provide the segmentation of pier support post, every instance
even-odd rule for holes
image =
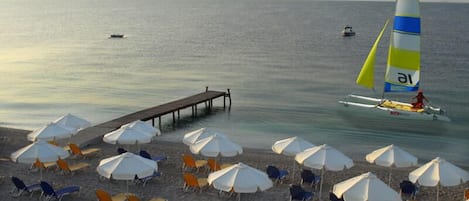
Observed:
[[[180,110],[177,110],[178,121],[180,118]]]
[[[161,126],[161,116],[158,117],[159,121],[159,127],[157,127],[161,130],[162,129]]]
[[[173,125],[177,124],[176,123],[175,116],[175,112],[172,112],[173,120]]]
[[[152,118],[152,126],[155,127],[155,121],[154,120],[156,119]]]

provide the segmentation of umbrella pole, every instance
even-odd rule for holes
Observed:
[[[296,162],[297,161],[293,160],[293,164],[292,175],[292,183],[295,179],[295,176]]]
[[[321,199],[322,195],[322,189],[324,178],[324,166],[321,170],[321,179],[319,193],[319,200],[323,200]]]
[[[436,196],[437,194],[437,199],[435,200],[439,201],[439,193],[440,189],[440,185],[438,182],[437,187],[437,192]]]
[[[391,178],[392,170],[392,166],[390,166],[389,170],[389,174],[388,178],[389,176],[388,181],[388,185],[391,186]]]

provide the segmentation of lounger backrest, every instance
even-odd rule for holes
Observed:
[[[211,171],[217,171],[221,169],[220,165],[217,163],[215,159],[210,158],[210,159],[207,160],[208,165]]]
[[[405,180],[401,182],[400,185],[401,192],[405,194],[412,194],[416,192],[416,187],[412,182]]]
[[[96,189],[95,192],[98,199],[98,201],[112,201],[112,199],[111,195],[107,192],[101,189]]]
[[[27,190],[27,188],[24,182],[20,179],[16,177],[12,176],[11,179],[14,184],[16,188],[23,190]]]
[[[464,192],[464,200],[468,200],[469,198],[469,188],[466,188]]]
[[[309,183],[313,183],[315,179],[315,177],[314,173],[310,170],[305,169],[303,170],[302,170],[301,174],[301,178],[302,178],[304,182]]]
[[[68,165],[67,162],[61,159],[58,159],[57,162],[57,164],[61,170],[69,172],[70,170]]]
[[[195,160],[194,159],[191,155],[185,154],[183,154],[183,161],[185,165],[185,166],[193,168],[196,168]]]
[[[56,192],[54,190],[51,185],[46,182],[42,181],[41,180],[40,185],[44,194],[48,196],[57,196]]]
[[[152,159],[150,154],[147,152],[143,150],[142,149],[139,153],[140,156],[151,160]]]
[[[77,155],[82,155],[81,149],[75,144],[73,143],[69,143],[71,144],[68,144],[70,149],[72,153],[72,154]]]
[[[184,178],[185,184],[189,186],[198,188],[199,186],[197,179],[198,178],[193,175],[194,174],[188,173],[184,173]]]
[[[301,186],[297,185],[290,185],[290,189],[289,187],[291,197],[294,199],[303,199],[304,190],[303,190]]]
[[[123,153],[126,153],[128,151],[123,148],[119,147],[117,150],[117,151],[119,155]]]
[[[267,165],[266,172],[270,179],[271,178],[278,178],[280,174],[279,170],[275,166],[269,165],[268,167]]]

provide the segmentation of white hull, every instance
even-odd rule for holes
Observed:
[[[338,102],[342,104],[348,109],[359,112],[367,112],[371,114],[377,115],[394,118],[404,119],[421,120],[442,121],[449,122],[450,120],[444,113],[441,109],[427,106],[423,112],[410,111],[406,110],[402,110],[394,108],[386,107],[380,105],[385,99],[378,99],[369,97],[354,95],[350,95],[343,101]],[[410,106],[410,104],[396,101],[391,101],[397,104]]]

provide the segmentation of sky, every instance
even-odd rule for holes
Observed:
[[[437,2],[454,3],[469,3],[469,0],[420,0],[420,2]],[[335,0],[338,1],[396,1],[394,0]]]

